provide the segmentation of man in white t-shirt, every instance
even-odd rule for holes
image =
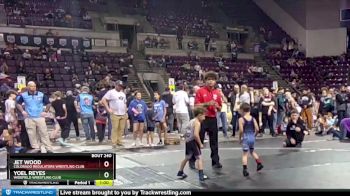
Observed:
[[[10,125],[8,126],[12,126],[12,122],[13,124],[16,120],[15,108],[16,104],[15,100],[17,95],[18,94],[14,91],[11,90],[7,92],[8,99],[5,102],[5,121]],[[8,127],[11,128],[13,127]]]
[[[111,117],[112,127],[112,131],[111,136],[113,147],[119,146],[123,146],[122,140],[122,136],[125,128],[126,122],[128,117],[127,116],[126,96],[123,90],[124,86],[122,81],[117,81],[116,84],[115,89],[109,90],[103,97],[101,101],[104,106]]]
[[[189,98],[188,94],[185,90],[185,86],[181,85],[179,87],[180,90],[176,91],[173,97],[173,103],[175,107],[175,110],[177,122],[179,133],[183,134],[183,129],[185,126],[189,121],[189,110],[188,112]]]

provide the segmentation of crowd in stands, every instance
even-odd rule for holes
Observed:
[[[209,35],[214,38],[218,38],[218,34],[209,23],[210,17],[208,10],[208,6],[203,5],[201,1],[195,1],[187,2],[184,4],[174,1],[164,1],[157,3],[148,5],[148,14],[147,19],[152,25],[158,33],[167,34],[176,34],[180,31],[182,31],[183,35],[192,36],[198,36],[203,37]]]
[[[227,91],[232,88],[233,85],[238,83],[239,84],[246,83],[255,88],[259,88],[272,85],[272,80],[268,79],[265,74],[262,67],[256,66],[252,60],[239,60],[236,62],[232,62],[232,59],[228,59],[219,57],[215,58],[208,58],[195,56],[193,57],[180,57],[158,56],[148,56],[148,62],[150,66],[158,66],[165,67],[170,76],[174,78],[179,82],[184,81],[192,83],[197,80],[201,80],[207,71],[215,71],[219,74],[219,78],[218,83],[222,86],[223,90],[227,95]]]
[[[38,49],[27,50],[23,50],[14,45],[9,44],[6,48],[1,49],[0,55],[1,57],[0,61],[2,73],[6,74],[15,79],[17,75],[22,75],[26,76],[28,81],[31,80],[36,82],[43,92],[64,91],[74,86],[80,86],[85,85],[92,86],[91,90],[95,90],[96,84],[109,74],[109,76],[121,77],[127,73],[131,65],[132,67],[132,55],[128,54],[103,53],[85,52],[82,51],[76,54],[73,54],[69,51],[64,51],[61,49],[55,49],[51,47],[47,47],[43,46]]]
[[[155,48],[166,49],[170,47],[169,45],[169,41],[164,38],[161,37],[159,33],[156,37],[155,35],[152,39],[150,36],[148,36],[144,39],[143,43],[146,48]]]
[[[52,26],[65,27],[78,28],[91,29],[92,25],[91,18],[87,11],[79,5],[80,2],[76,0],[72,1],[68,0],[34,0],[27,1],[17,0],[6,0],[5,3],[5,7],[7,18],[8,24],[12,24],[24,26],[26,25],[41,26]]]
[[[340,56],[326,56],[322,57],[306,58],[305,55],[296,48],[291,44],[288,44],[288,48],[285,43],[281,49],[273,49],[269,51],[266,57],[269,63],[279,71],[282,77],[289,81],[291,84],[297,88],[303,85],[304,86],[311,89],[313,93],[319,94],[321,93],[320,89],[323,87],[333,87],[338,88],[342,85],[347,85],[349,77],[349,63],[347,55],[344,54]]]

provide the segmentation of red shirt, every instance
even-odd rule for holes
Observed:
[[[222,107],[222,100],[220,92],[216,89],[212,89],[212,90],[207,87],[202,87],[196,92],[195,103],[195,104],[199,104],[206,103],[212,101],[212,100],[217,102],[220,108]],[[208,108],[207,106],[207,111],[205,115],[205,116],[210,117],[216,117],[217,109],[215,106],[209,106]]]

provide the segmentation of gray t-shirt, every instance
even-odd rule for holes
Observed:
[[[239,100],[240,104],[245,103],[250,104],[251,98],[250,100],[250,96],[248,92],[244,92],[244,93],[240,95]]]

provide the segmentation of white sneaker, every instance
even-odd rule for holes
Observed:
[[[146,144],[150,147],[152,147],[152,144]]]
[[[137,145],[135,141],[134,143],[133,141],[132,146],[136,147]]]
[[[138,145],[140,146],[144,146],[145,145],[141,142],[140,141]]]
[[[153,147],[157,146],[157,144],[153,143],[151,144],[149,144]]]

